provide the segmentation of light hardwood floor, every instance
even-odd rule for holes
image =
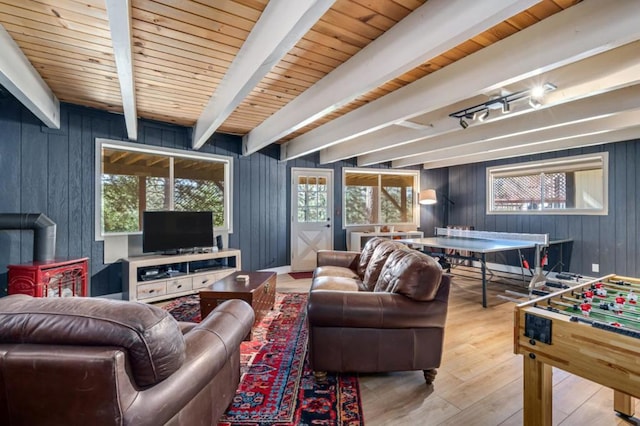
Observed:
[[[485,309],[481,306],[480,280],[454,275],[452,284],[446,330],[443,361],[433,385],[426,387],[421,371],[360,375],[360,382],[365,424],[369,426],[382,425],[488,425],[522,425],[522,356],[513,354],[513,303],[500,299],[495,295],[504,293],[505,289],[518,290],[517,286],[503,284],[499,278],[489,285],[489,307]],[[612,411],[614,391],[555,368],[553,378],[553,423],[557,425],[640,425],[640,402],[636,400],[636,418],[626,420],[618,416]],[[294,280],[287,274],[279,274],[277,288],[278,292],[304,292],[309,290],[310,279]]]

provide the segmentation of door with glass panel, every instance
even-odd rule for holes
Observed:
[[[333,207],[333,170],[292,168],[292,195],[291,258],[291,270],[296,271],[312,271],[316,265],[316,254],[319,249],[333,249],[333,219],[332,215]]]

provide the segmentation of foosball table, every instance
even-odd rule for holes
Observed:
[[[613,274],[596,279],[561,280],[557,283],[546,283],[553,286],[536,290],[539,297],[516,306],[514,325],[514,353],[524,355],[523,368],[524,394],[524,425],[552,425],[552,366],[610,388],[614,391],[614,411],[629,417],[634,415],[634,398],[640,398],[640,308],[637,304],[640,293],[640,279],[618,276]]]

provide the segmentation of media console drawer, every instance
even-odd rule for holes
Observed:
[[[144,299],[164,295],[167,293],[166,280],[157,281],[150,283],[141,284],[137,286],[137,299]]]
[[[167,290],[167,294],[179,292],[192,290],[193,286],[192,285],[192,281],[196,278],[186,277],[181,278],[176,278],[168,280],[166,286]]]

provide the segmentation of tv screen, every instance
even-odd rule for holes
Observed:
[[[177,252],[199,248],[209,248],[214,246],[213,227],[213,213],[209,211],[192,212],[182,211],[144,211],[142,227],[143,231],[143,252]]]

